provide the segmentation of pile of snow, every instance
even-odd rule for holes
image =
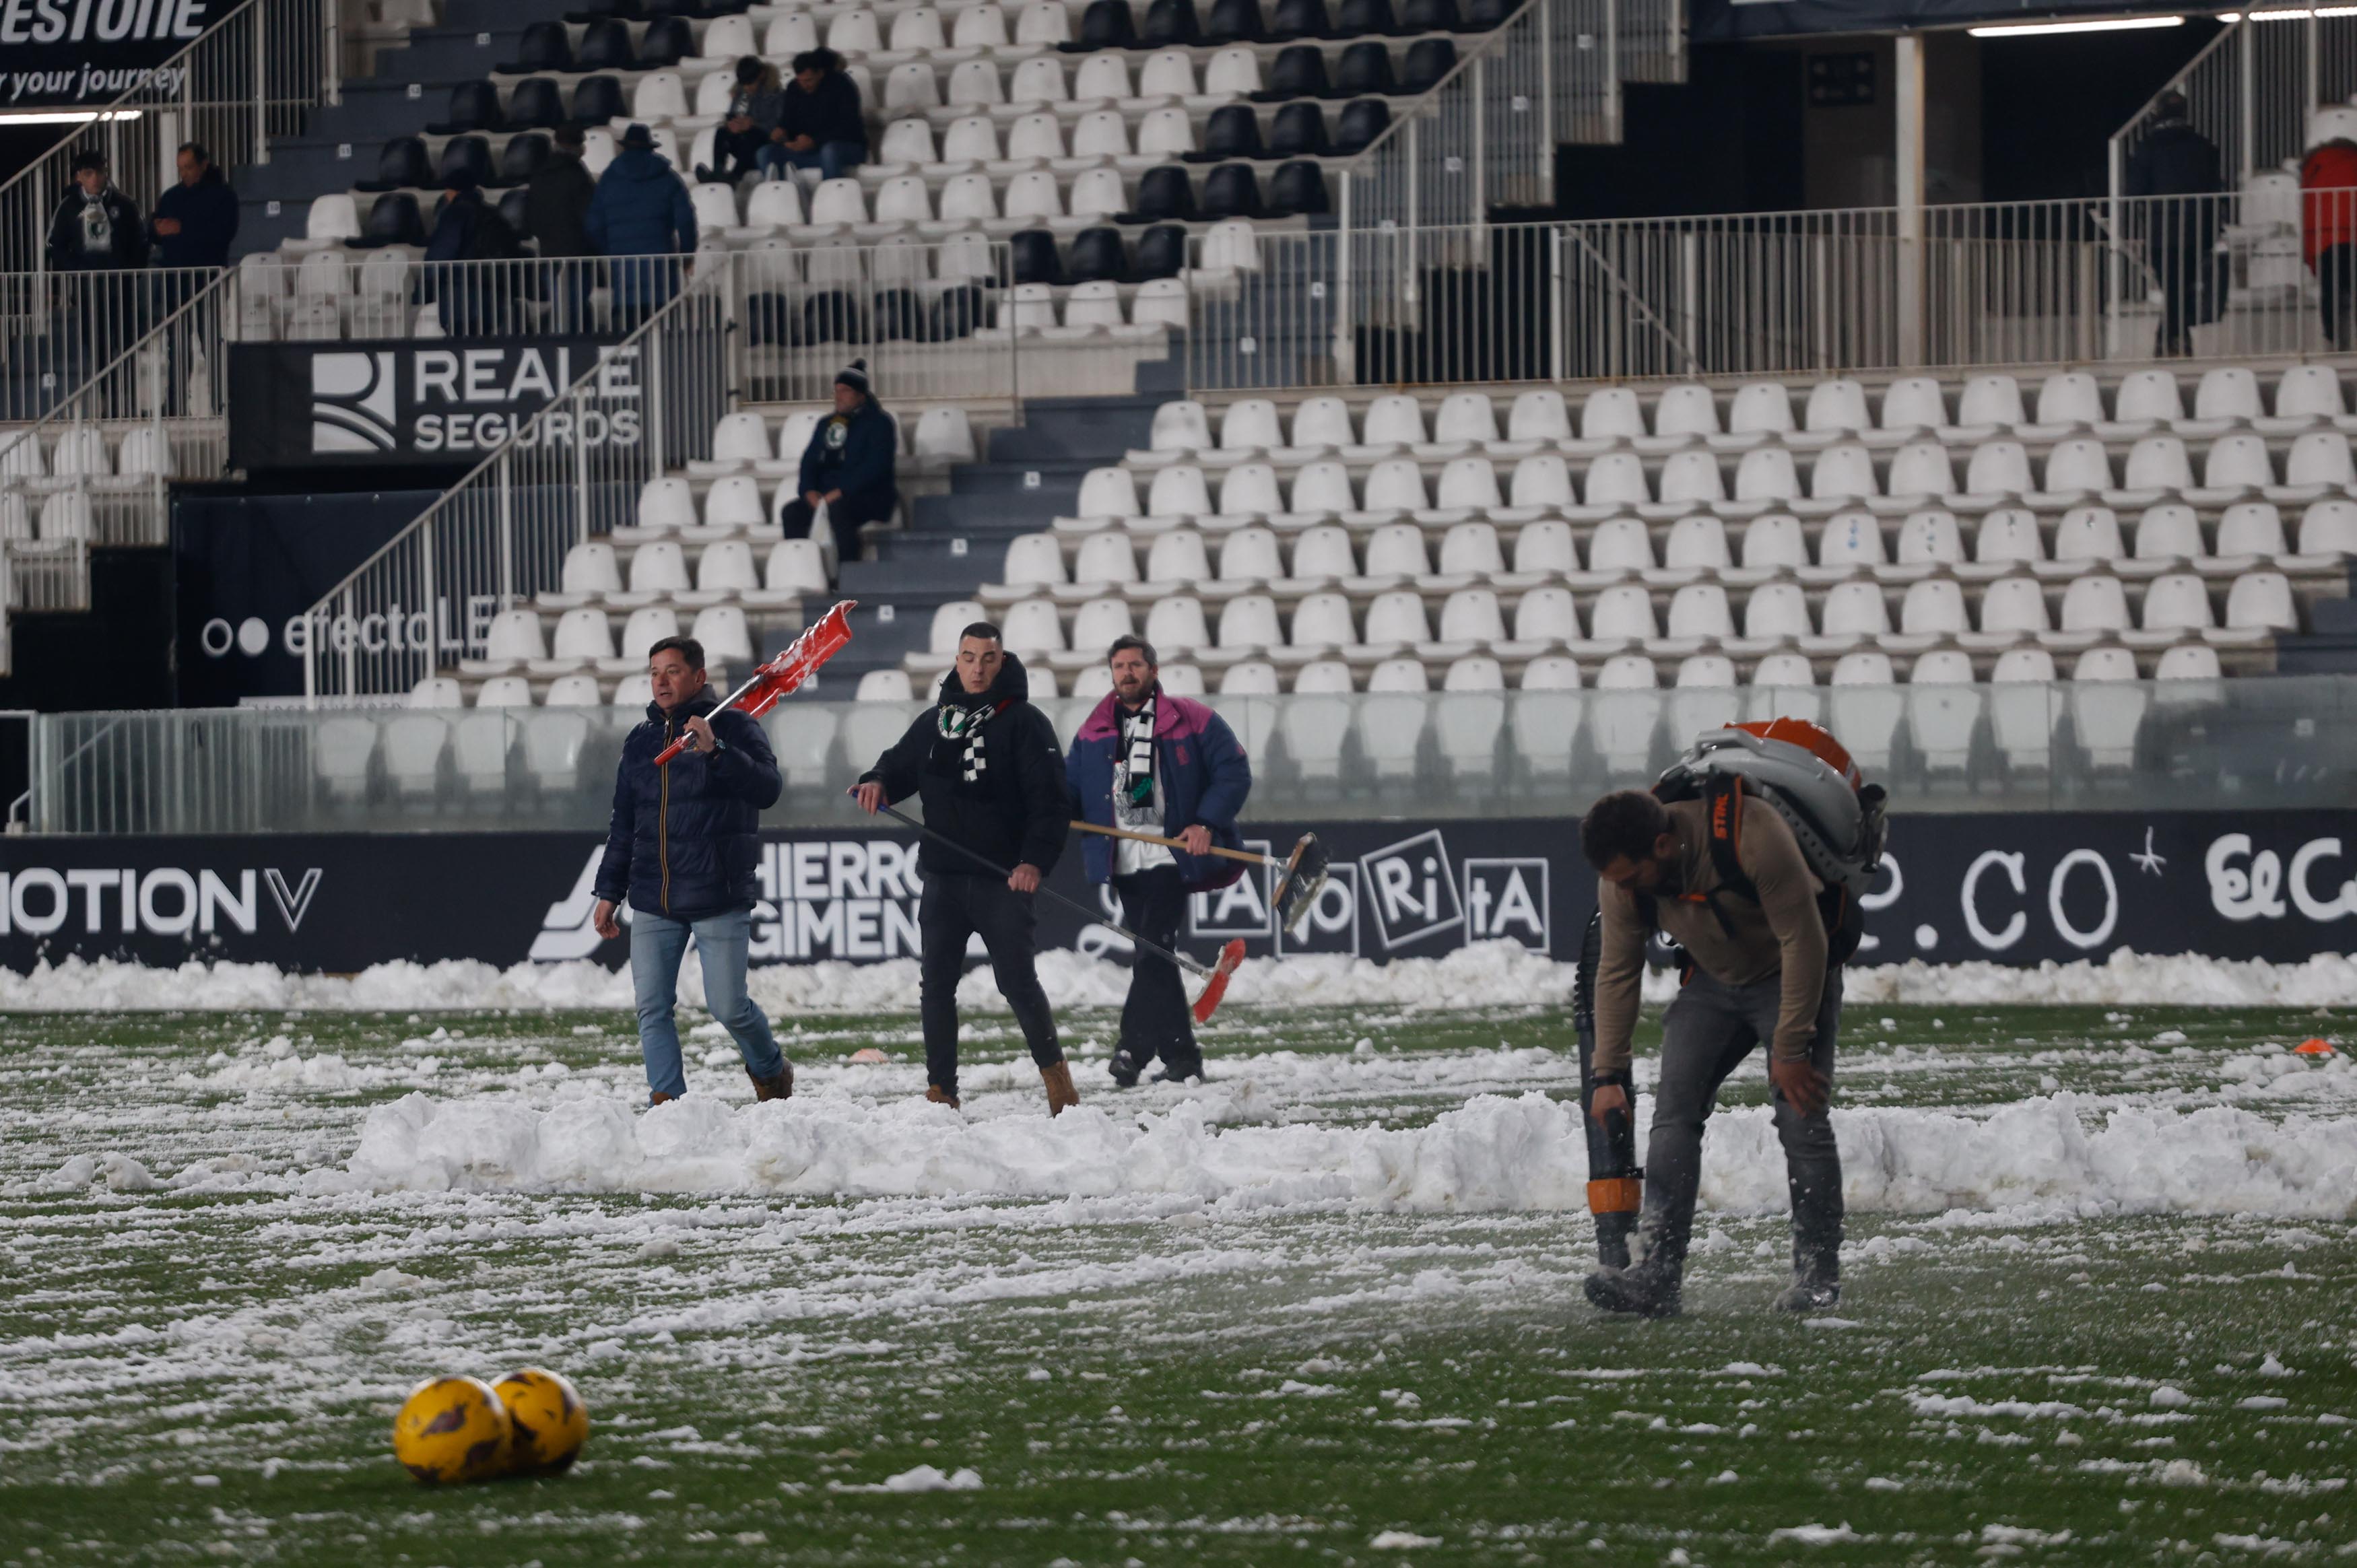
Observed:
[[[630,1009],[634,1004],[629,974],[584,961],[499,967],[471,961],[381,963],[348,978],[289,973],[266,965],[190,961],[174,969],[70,958],[21,975],[0,970],[0,1011],[59,1012],[315,1010]],[[1916,961],[1848,971],[1848,997],[1859,1003],[2054,1004],[2339,1006],[2357,1002],[2357,956],[2328,954],[2288,964],[2179,955],[2148,958],[2120,950],[2104,961],[2018,967],[1978,961],[1937,966]],[[1231,1005],[1381,1005],[1438,1009],[1568,1002],[1575,967],[1501,940],[1470,945],[1440,958],[1372,961],[1318,955],[1247,961],[1228,993]],[[831,961],[754,968],[748,988],[763,1007],[779,1014],[908,1012],[920,978],[913,959],[866,965]],[[1059,949],[1039,954],[1039,974],[1052,1002],[1060,1006],[1119,1006],[1128,988],[1127,965]],[[960,1004],[978,1012],[1005,1010],[986,966],[969,972],[960,989]],[[1674,977],[1663,971],[1647,977],[1647,998],[1663,1002],[1674,993]],[[700,971],[692,954],[681,979],[683,996],[701,995]]]
[[[371,1112],[349,1166],[309,1178],[320,1190],[550,1190],[877,1197],[1178,1195],[1236,1211],[1297,1204],[1426,1211],[1565,1211],[1584,1208],[1587,1155],[1577,1108],[1538,1093],[1481,1096],[1419,1128],[1222,1125],[1233,1090],[1222,1085],[1164,1113],[1116,1118],[1090,1104],[1053,1119],[969,1120],[943,1106],[811,1096],[744,1107],[694,1096],[639,1114],[619,1101],[576,1097],[544,1111],[513,1101],[442,1101],[417,1092]],[[2273,1122],[2225,1105],[2197,1110],[2120,1109],[2083,1122],[2080,1097],[2064,1094],[2005,1105],[1983,1119],[1900,1107],[1835,1112],[1848,1205],[1859,1210],[1923,1213],[2046,1201],[2136,1213],[2252,1213],[2327,1219],[2357,1217],[2357,1122],[2298,1116]],[[1714,1117],[1701,1197],[1720,1210],[1776,1213],[1787,1206],[1784,1161],[1766,1108],[1754,1106]]]

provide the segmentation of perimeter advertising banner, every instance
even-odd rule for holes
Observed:
[[[169,63],[232,5],[213,0],[0,0],[0,109],[107,105],[135,88],[165,96],[180,91],[182,71]]]
[[[15,971],[72,954],[173,964],[196,956],[343,973],[391,960],[626,963],[627,941],[602,942],[589,925],[600,840],[576,832],[104,838],[0,837],[0,957]],[[2357,815],[2337,812],[2118,813],[1907,815],[1893,822],[1886,872],[1867,899],[1867,936],[1857,962],[2101,961],[2115,950],[2290,961],[2349,949],[2357,918]],[[1443,954],[1472,941],[1504,940],[1569,959],[1593,906],[1594,877],[1579,860],[1574,819],[1417,822],[1253,823],[1251,839],[1280,854],[1313,827],[1331,849],[1333,876],[1299,940],[1274,929],[1266,873],[1193,900],[1185,945],[1204,957],[1235,936],[1255,955],[1330,952],[1375,961]],[[766,833],[752,949],[756,963],[914,958],[922,882],[909,835],[845,829]],[[1039,922],[1042,945],[1117,954],[1125,945],[1107,927],[1043,899]],[[1082,883],[1077,850],[1057,865],[1050,885],[1111,918],[1109,896]]]

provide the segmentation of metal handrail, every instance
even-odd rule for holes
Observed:
[[[1336,173],[1346,177],[1355,175],[1394,139],[1405,134],[1405,127],[1437,105],[1440,95],[1480,59],[1487,57],[1506,33],[1525,17],[1550,1],[1528,0],[1477,42],[1433,87],[1395,113],[1384,129]]]

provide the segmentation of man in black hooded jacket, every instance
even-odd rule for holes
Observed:
[[[1048,717],[1028,701],[1028,681],[1019,660],[1005,652],[997,627],[978,621],[963,628],[954,670],[942,682],[937,707],[922,714],[860,781],[854,793],[866,811],[920,794],[927,826],[950,842],[924,841],[918,859],[924,884],[920,917],[922,949],[920,1006],[931,1101],[958,1106],[956,992],[970,936],[979,932],[989,952],[997,986],[1008,1001],[1042,1076],[1051,1116],[1079,1101],[1036,970],[1032,897],[1061,853],[1069,825],[1063,757]]]

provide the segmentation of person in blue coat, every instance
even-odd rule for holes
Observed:
[[[698,946],[707,1007],[737,1044],[759,1101],[791,1097],[793,1076],[764,1015],[747,992],[751,909],[757,897],[759,812],[780,798],[782,779],[759,723],[737,710],[722,710],[707,682],[704,650],[693,638],[672,637],[653,644],[648,667],[653,693],[647,719],[627,736],[619,768],[608,843],[594,880],[594,928],[607,940],[621,936],[619,911],[626,900],[631,911],[630,955],[641,1047],[653,1105],[675,1100],[686,1091],[674,1016],[678,972],[691,934]],[[655,756],[684,735],[689,747],[664,768],[655,766]]]
[[[1111,884],[1121,900],[1125,923],[1145,940],[1167,949],[1175,946],[1190,894],[1226,886],[1241,875],[1242,864],[1210,856],[1212,847],[1240,848],[1236,822],[1253,786],[1249,757],[1228,724],[1203,703],[1172,695],[1160,688],[1157,650],[1141,638],[1125,635],[1114,641],[1108,656],[1114,689],[1080,725],[1066,759],[1072,815],[1078,820],[1181,841],[1181,850],[1092,834],[1083,839],[1084,869],[1092,884]],[[1134,956],[1132,979],[1110,1071],[1117,1087],[1133,1087],[1148,1063],[1160,1057],[1164,1080],[1200,1079],[1202,1066],[1183,979],[1175,965],[1139,950]]]
[[[811,536],[817,510],[823,505],[835,541],[837,564],[861,558],[860,527],[868,522],[888,521],[898,504],[894,473],[899,449],[898,427],[873,396],[863,360],[856,360],[834,377],[833,413],[816,426],[801,459],[796,499],[780,513],[784,538]]]
[[[587,239],[597,252],[611,259],[616,329],[628,331],[678,292],[681,266],[676,257],[694,252],[698,226],[687,188],[671,166],[654,153],[651,133],[644,124],[633,124],[626,129],[619,153],[599,177],[584,222]]]
[[[202,145],[190,141],[178,148],[176,163],[179,182],[160,196],[149,219],[156,265],[175,269],[226,266],[241,218],[239,199]]]

